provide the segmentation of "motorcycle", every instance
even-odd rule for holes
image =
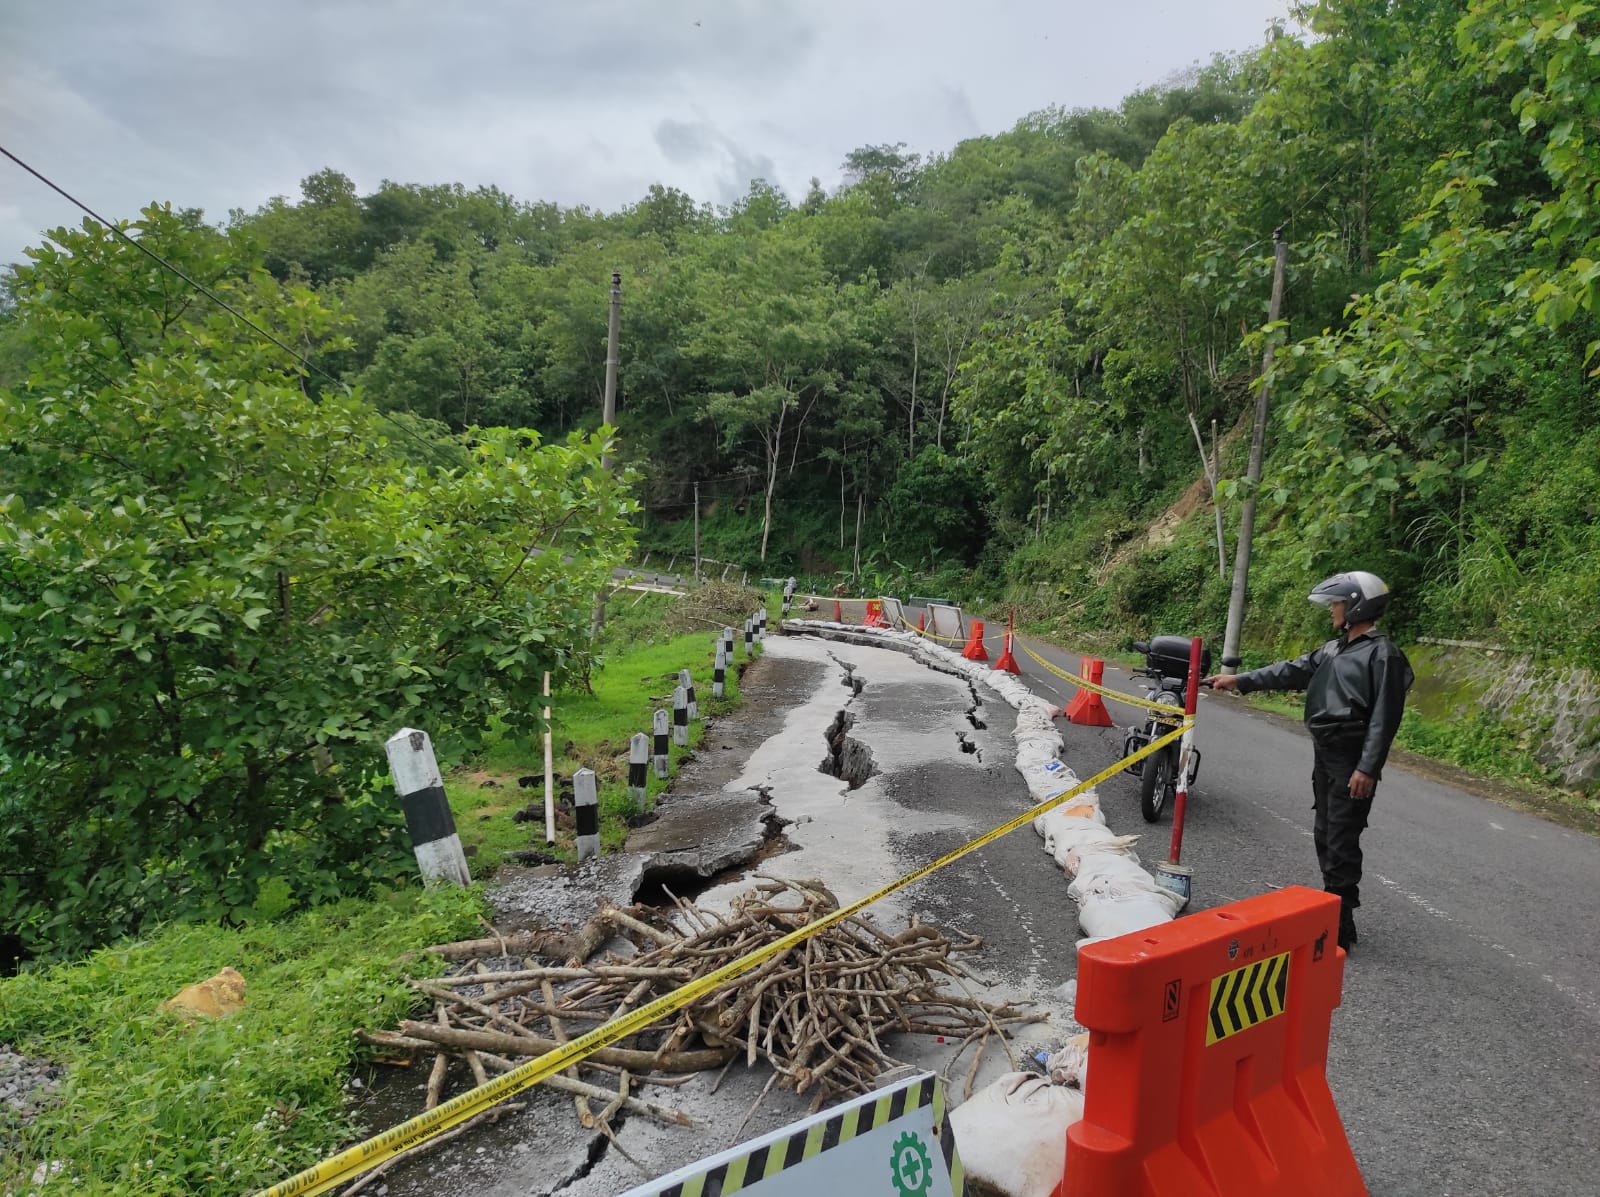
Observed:
[[[1191,649],[1191,639],[1163,634],[1148,642],[1136,642],[1133,647],[1145,657],[1146,666],[1132,671],[1155,702],[1181,709],[1185,704]],[[1153,754],[1128,766],[1126,771],[1140,779],[1141,812],[1146,822],[1155,823],[1176,795],[1181,741],[1175,741]],[[1182,717],[1151,712],[1144,726],[1129,729],[1124,736],[1123,753],[1125,757],[1178,728]],[[1201,754],[1191,743],[1186,790],[1192,788],[1197,777]],[[1202,646],[1201,676],[1210,674],[1210,647]]]

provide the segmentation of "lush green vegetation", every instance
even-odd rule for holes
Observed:
[[[355,1027],[389,1025],[409,1012],[414,996],[401,981],[402,975],[434,975],[443,964],[437,957],[399,958],[414,949],[470,936],[480,926],[481,900],[474,890],[412,888],[331,904],[290,918],[230,930],[211,923],[171,925],[70,963],[0,981],[0,1040],[67,1066],[63,1091],[30,1126],[20,1130],[9,1107],[0,1107],[0,1191],[25,1192],[36,1167],[56,1160],[62,1166],[50,1185],[73,1193],[138,1197],[247,1192],[276,1183],[337,1149],[360,1131],[346,1106],[346,1089],[360,1046],[350,1034]],[[222,1018],[187,1021],[160,1006],[184,986],[207,979],[224,967],[233,967],[246,979],[246,1007]]]
[[[482,890],[377,886],[365,896],[286,915],[292,896],[282,882],[264,885],[256,909],[233,926],[172,922],[79,960],[0,980],[0,1041],[67,1066],[65,1089],[27,1129],[0,1106],[0,1191],[22,1185],[44,1161],[63,1161],[58,1183],[84,1194],[152,1195],[249,1191],[275,1183],[374,1128],[355,1123],[346,1086],[360,1050],[354,1029],[387,1026],[410,1011],[415,999],[402,977],[434,974],[438,959],[406,955],[426,945],[471,937],[481,930]],[[619,848],[636,810],[626,783],[626,738],[645,727],[664,687],[669,694],[680,668],[694,669],[702,714],[721,714],[736,706],[738,669],[729,669],[726,697],[710,698],[711,630],[683,633],[682,627],[753,609],[757,595],[730,587],[678,607],[657,596],[618,601],[601,646],[606,656],[590,692],[568,690],[552,698],[558,782],[585,764],[601,775],[602,847]],[[540,794],[515,785],[518,774],[542,773],[542,750],[498,719],[481,741],[442,743],[452,809],[476,879],[485,880],[511,851],[533,848],[569,860],[573,851],[571,818],[563,818],[556,845],[547,850],[540,820],[515,822],[514,811]],[[159,1005],[186,985],[209,977],[226,965],[240,971],[247,983],[247,1008],[223,1018],[186,1023]],[[650,773],[651,802],[666,784]],[[705,730],[691,725],[691,753]],[[686,757],[673,748],[673,775]]]
[[[392,410],[448,424],[523,424],[557,435],[597,419],[609,270],[626,278],[621,423],[625,456],[639,468],[640,544],[668,553],[691,552],[694,483],[701,483],[703,552],[765,572],[1007,596],[1082,631],[1148,629],[1156,617],[1209,632],[1224,618],[1208,497],[1169,544],[1129,545],[1200,472],[1195,433],[1224,432],[1222,486],[1229,569],[1248,412],[1264,343],[1279,344],[1250,642],[1265,653],[1302,636],[1297,596],[1316,576],[1355,564],[1381,572],[1404,594],[1396,630],[1496,638],[1562,661],[1592,662],[1600,645],[1599,440],[1590,367],[1596,275],[1584,205],[1600,169],[1587,133],[1595,15],[1557,0],[1325,0],[1296,9],[1315,37],[1284,37],[1103,110],[1049,110],[926,159],[889,144],[850,153],[842,188],[793,200],[762,181],[724,210],[660,186],[618,213],[519,201],[496,190],[386,183],[365,196],[332,169],[307,179],[301,196],[230,215],[229,241],[254,247],[278,281],[302,285],[344,319],[307,336],[319,364]],[[1285,320],[1264,329],[1274,229],[1290,244]]]

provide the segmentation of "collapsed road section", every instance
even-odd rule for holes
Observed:
[[[490,1073],[540,1043],[588,1030],[645,982],[678,983],[677,974],[590,977],[617,991],[586,990],[561,967],[682,969],[649,955],[668,951],[656,936],[711,936],[714,923],[738,922],[756,895],[768,909],[793,901],[849,903],[924,862],[938,844],[961,842],[1031,805],[1009,752],[1012,714],[1002,703],[986,709],[972,683],[879,648],[775,637],[744,679],[746,706],[714,727],[650,825],[635,830],[624,853],[572,868],[521,869],[501,882],[493,896],[500,929],[558,926],[586,960],[485,951],[436,992],[435,1019],[370,1030],[375,1039],[425,1060],[431,1050],[449,1054],[447,1095],[474,1084],[471,1055]],[[837,950],[946,958],[962,972],[940,983],[940,1018],[911,1015],[918,996],[909,987],[901,1027],[858,1022],[873,1076],[856,1055],[805,1057],[809,1037],[837,1041],[840,1032],[795,1023],[796,1010],[758,997],[737,1014],[748,985],[734,985],[711,1023],[700,1015],[594,1060],[562,1092],[540,1085],[518,1096],[519,1109],[385,1175],[389,1193],[506,1197],[531,1193],[612,1194],[794,1119],[818,1098],[918,1070],[944,1074],[952,1095],[988,1083],[1076,1030],[1055,987],[1071,975],[1074,929],[1062,902],[1060,877],[1025,836],[1012,836],[844,924],[858,943]],[[655,1055],[672,1038],[670,1054],[713,1053],[716,1069],[666,1075],[647,1072],[629,1051]],[[609,908],[634,924],[592,925]],[[1004,1044],[996,1027],[1029,1042]],[[555,1011],[557,1026],[528,1010]],[[842,768],[818,770],[823,754]],[[982,1013],[977,1036],[964,1022]],[[755,887],[781,887],[782,899]],[[837,1072],[840,1089],[822,1083]]]

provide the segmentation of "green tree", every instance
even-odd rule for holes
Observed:
[[[430,464],[446,457],[345,392],[308,396],[294,361],[97,225],[78,232],[60,230],[16,272],[17,319],[33,355],[26,383],[0,393],[0,560],[0,758],[9,762],[0,825],[0,900],[35,948],[72,952],[162,918],[247,919],[265,884],[310,904],[396,875],[407,856],[395,800],[384,792],[381,740],[407,722],[470,745],[494,719],[531,731],[544,670],[568,678],[584,666],[591,599],[629,545],[628,501],[599,463],[599,438],[543,446],[532,431],[478,429],[452,453],[459,467]],[[339,317],[305,287],[282,287],[211,232],[193,229],[167,211],[149,208],[128,233],[222,290],[234,305],[291,344],[319,344],[338,335]]]

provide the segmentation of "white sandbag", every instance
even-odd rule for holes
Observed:
[[[1051,1084],[1047,1079],[1028,1073],[1008,1073],[950,1112],[950,1123],[965,1172],[1009,1197],[1049,1197],[1063,1181],[1066,1129],[1083,1117],[1084,1095],[1080,1089]]]
[[[1070,1086],[1085,1090],[1089,1052],[1089,1032],[1084,1032],[1073,1036],[1046,1060],[1046,1072],[1053,1084]]]
[[[1087,946],[1107,940],[1115,937],[1108,935],[1087,935],[1075,941],[1075,951],[1080,951]]]
[[[1098,818],[1068,815],[1061,807],[1034,818],[1033,825],[1044,841],[1045,850],[1059,859],[1072,849],[1110,842],[1119,838],[1105,825],[1103,813]]]
[[[1095,899],[1081,904],[1079,910],[1079,925],[1088,935],[1095,938],[1113,938],[1164,924],[1171,921],[1173,916],[1162,903],[1150,897],[1124,899]]]
[[[1166,910],[1166,919],[1173,919],[1184,906],[1184,900],[1170,890],[1163,890],[1144,869],[1126,874],[1103,874],[1098,877],[1082,877],[1067,887],[1067,895],[1080,906],[1087,903],[1137,903],[1141,901],[1151,901]],[[1091,935],[1110,935],[1105,931],[1091,931]]]
[[[1086,884],[1101,877],[1142,878],[1149,880],[1149,876],[1140,865],[1137,855],[1130,851],[1119,851],[1113,846],[1136,837],[1116,837],[1111,841],[1078,846],[1064,853],[1059,859],[1062,869],[1074,884],[1081,882]],[[1069,886],[1069,897],[1078,900]]]

